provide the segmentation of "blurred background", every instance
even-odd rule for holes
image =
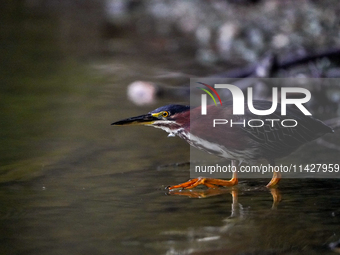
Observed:
[[[189,178],[189,167],[180,163],[189,161],[189,145],[178,138],[168,138],[163,131],[145,127],[111,127],[112,122],[128,117],[143,114],[168,103],[187,104],[189,79],[195,77],[228,77],[238,79],[246,77],[304,77],[337,79],[340,75],[340,6],[336,1],[324,0],[278,1],[272,0],[147,0],[14,0],[2,2],[0,10],[0,121],[0,250],[2,254],[318,254],[334,254],[338,249],[340,214],[339,183],[337,179],[307,179],[283,180],[280,189],[281,203],[273,203],[273,194],[263,187],[268,180],[243,181],[236,190],[226,190],[219,194],[198,193],[197,197],[207,195],[206,199],[196,199],[185,196],[166,196],[165,187],[185,181]],[[340,90],[336,83],[321,83],[309,87],[313,98],[308,107],[314,115],[335,128],[336,132],[305,146],[280,163],[339,163],[340,137],[338,132],[340,111]],[[267,98],[270,88],[258,87],[255,92],[259,98]]]

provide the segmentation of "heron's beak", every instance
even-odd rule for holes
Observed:
[[[129,118],[112,123],[111,125],[116,125],[120,126],[125,125],[149,125],[153,124],[154,121],[159,120],[159,119],[151,114],[144,114],[146,115],[142,115],[134,117]]]

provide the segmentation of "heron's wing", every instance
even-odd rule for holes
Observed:
[[[326,133],[332,132],[332,129],[327,126],[322,122],[312,117],[303,115],[299,110],[291,109],[287,109],[287,116],[281,116],[280,104],[278,104],[277,110],[270,115],[264,116],[258,116],[253,114],[248,110],[243,118],[247,121],[256,119],[260,121],[251,121],[253,127],[245,124],[245,127],[241,127],[243,131],[247,134],[249,138],[256,142],[262,149],[265,155],[270,155],[275,158],[287,155],[303,144],[318,138]],[[258,109],[269,109],[271,106],[271,102],[265,101],[254,101],[254,107]],[[293,126],[295,127],[286,127],[282,125]],[[294,126],[296,122],[298,124]]]

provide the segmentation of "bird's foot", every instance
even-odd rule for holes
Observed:
[[[208,187],[209,188],[217,188],[217,186],[224,186],[228,187],[236,185],[238,183],[238,179],[237,178],[233,178],[230,180],[229,181],[225,180],[209,178],[205,178],[199,177],[201,178],[197,178],[193,179],[181,184],[168,187],[169,190],[178,189],[180,188],[185,189],[190,189],[194,188],[199,185],[204,185]]]

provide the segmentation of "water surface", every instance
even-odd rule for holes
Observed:
[[[327,245],[340,239],[340,186],[339,180],[314,179],[283,179],[279,191],[282,201],[274,204],[271,192],[263,187],[268,180],[242,180],[236,188],[223,190],[220,195],[209,194],[203,189],[197,189],[193,195],[209,195],[205,198],[190,198],[183,193],[168,195],[164,187],[186,181],[189,177],[189,166],[176,166],[176,163],[186,162],[189,158],[189,145],[178,138],[168,138],[163,131],[146,127],[111,127],[110,122],[147,112],[169,102],[159,101],[153,106],[137,107],[126,99],[126,85],[136,80],[144,79],[165,82],[160,77],[171,77],[175,73],[183,81],[187,75],[201,75],[183,55],[160,56],[136,53],[138,48],[115,53],[105,59],[93,60],[80,64],[70,60],[61,60],[52,54],[47,57],[30,42],[27,49],[31,55],[18,54],[18,62],[13,60],[1,71],[1,114],[0,199],[1,203],[0,216],[1,231],[0,248],[2,254],[318,254],[334,254]],[[338,151],[328,149],[313,142],[281,161],[299,163],[317,159],[323,162],[339,163]],[[324,138],[340,145],[339,132]],[[170,84],[180,83],[177,78],[167,79]]]

